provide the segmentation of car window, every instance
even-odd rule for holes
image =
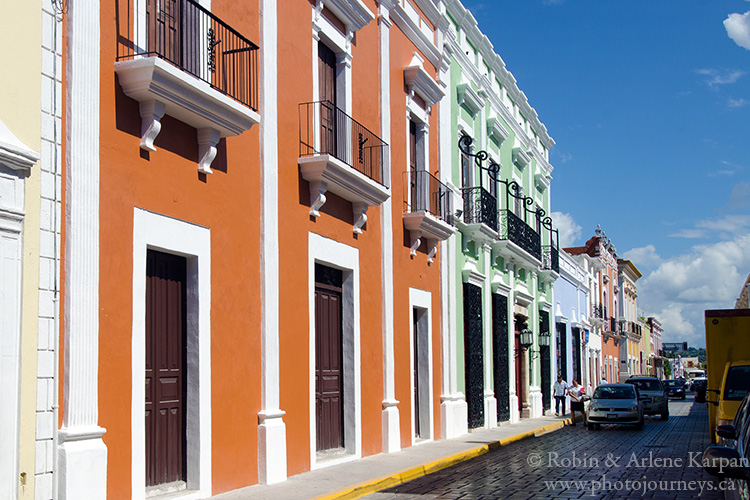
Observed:
[[[640,379],[634,380],[626,380],[626,384],[627,383],[634,385],[641,391],[659,391],[663,390],[661,384],[658,380]]]
[[[679,388],[683,386],[683,385],[681,382],[677,381],[665,381],[664,384],[667,387],[673,388],[671,387]]]
[[[723,399],[728,400],[734,400],[738,401],[743,399],[750,389],[750,366],[732,366],[727,374],[726,382],[724,392]]]
[[[635,399],[635,393],[633,388],[627,387],[599,387],[595,390],[593,398],[596,399]]]

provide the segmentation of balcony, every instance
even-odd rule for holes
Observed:
[[[500,224],[499,239],[492,247],[510,261],[519,263],[530,268],[537,268],[542,260],[542,251],[540,235],[520,217],[507,208],[499,211]]]
[[[310,216],[320,217],[319,209],[326,203],[325,193],[329,191],[351,202],[353,206],[354,219],[353,232],[360,235],[367,219],[366,212],[370,206],[379,206],[391,196],[384,174],[383,160],[387,144],[357,121],[329,101],[320,101],[299,104],[300,147],[298,163],[302,177],[310,183]]]
[[[167,0],[160,2],[151,2],[145,13],[132,20],[135,10],[128,4],[128,14],[118,18],[119,45],[115,70],[124,94],[139,102],[141,121],[141,148],[147,151],[156,151],[154,141],[162,129],[161,118],[167,114],[197,129],[199,149],[199,172],[211,174],[210,165],[216,155],[216,145],[221,138],[240,134],[261,121],[257,112],[258,100],[258,51],[259,47],[193,0]]]
[[[427,240],[428,250],[428,262],[432,262],[436,253],[438,242],[446,240],[453,234],[454,230],[450,223],[453,212],[452,193],[450,189],[429,172],[422,170],[415,170],[404,173],[404,209],[403,218],[405,228],[410,232],[411,240],[410,254],[414,257],[423,239]]]
[[[469,187],[462,189],[463,203],[463,220],[460,222],[459,227],[464,235],[464,241],[465,245],[469,241],[474,241],[480,244],[492,242],[497,239],[497,231],[498,227],[497,214],[497,199],[482,187]],[[465,246],[464,251],[468,250]]]

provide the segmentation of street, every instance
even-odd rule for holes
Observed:
[[[366,497],[372,500],[443,499],[498,499],[598,498],[713,499],[723,498],[719,482],[704,472],[700,462],[703,451],[709,443],[706,405],[693,403],[693,396],[690,392],[685,401],[674,400],[670,402],[670,417],[666,422],[654,417],[648,417],[643,431],[627,426],[604,425],[601,430],[588,430],[580,424],[538,437],[518,442],[463,463]]]

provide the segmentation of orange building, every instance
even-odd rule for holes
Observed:
[[[436,82],[441,53],[440,13],[432,1],[261,0],[252,3],[221,0],[74,0],[64,18],[66,34],[65,187],[63,317],[61,331],[59,462],[59,498],[143,498],[182,492],[198,499],[251,484],[278,482],[303,471],[382,452],[391,452],[440,435],[440,262],[436,244],[452,235],[438,170],[437,103],[445,93],[445,84]]]

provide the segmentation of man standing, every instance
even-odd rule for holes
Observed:
[[[555,404],[556,416],[560,416],[559,409],[560,405],[562,405],[562,416],[564,416],[566,412],[566,398],[567,390],[569,386],[563,379],[561,375],[558,375],[557,380],[553,386],[553,392],[555,399]]]

